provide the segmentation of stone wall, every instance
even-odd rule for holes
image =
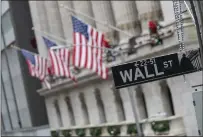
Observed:
[[[107,80],[109,81],[100,80],[88,83],[87,85],[79,85],[73,88],[59,91],[55,94],[45,96],[50,126],[53,129],[65,128],[66,129],[76,126],[94,125],[98,125],[102,123],[101,118],[100,111],[104,111],[107,123],[117,123],[123,121],[134,121],[134,116],[132,110],[132,105],[130,101],[128,91],[122,88],[116,96],[121,99],[118,101],[111,87],[112,83],[112,79]],[[95,1],[75,1],[71,2],[58,2],[59,5],[63,4],[83,13],[98,20],[105,21],[112,25],[117,27],[132,36],[137,36],[147,32],[147,22],[151,19],[161,20],[165,24],[166,24],[174,20],[172,2],[166,1],[156,2],[158,1],[149,1],[145,2],[137,1],[113,1],[109,2]],[[182,94],[186,92],[182,88],[186,86],[183,82],[177,83],[170,79],[165,80],[167,81],[159,81],[143,84],[140,87],[140,94],[136,94],[138,111],[139,120],[150,118],[161,113],[166,113],[166,117],[176,115],[184,117],[184,112],[187,108],[187,106],[182,106],[183,103]],[[57,2],[53,2],[38,2],[40,8],[38,14],[41,29],[48,32],[51,32],[59,37],[67,39],[71,38],[71,30],[72,32],[70,17],[70,13],[62,8],[57,6]],[[121,32],[116,32],[117,36],[115,35],[113,30],[102,25],[83,16],[76,14],[76,15],[85,22],[95,27],[99,30],[105,32],[113,43],[120,43],[125,42],[131,37]],[[77,125],[72,125],[69,118],[69,114],[65,100],[65,96],[69,96],[73,107],[74,117]],[[96,99],[94,92],[96,88],[99,89],[104,106],[104,110],[101,109],[97,106]],[[58,122],[58,116],[55,108],[53,104],[54,100],[58,100],[60,108],[62,123],[62,128]],[[166,48],[173,45],[177,41],[176,34],[165,40],[166,44],[162,47]],[[149,45],[147,45],[139,51],[141,55],[152,51]],[[79,98],[80,93],[84,93],[84,98],[87,110],[83,107]],[[45,54],[44,48],[39,48],[41,54]],[[164,54],[169,52],[163,49],[159,54]],[[44,3],[48,3],[52,6],[43,6]],[[135,91],[138,90],[136,86],[131,88]],[[191,91],[189,87],[186,87],[187,91]],[[53,9],[53,14],[48,13]],[[177,52],[177,48],[176,48],[172,51]],[[179,78],[174,76],[175,81]],[[157,50],[161,47],[155,47]],[[190,128],[187,128],[189,133]],[[123,109],[119,106],[122,105]],[[188,125],[186,120],[185,124]],[[196,81],[195,77],[193,81]],[[171,93],[171,99],[169,96]],[[144,99],[145,103],[142,103]]]

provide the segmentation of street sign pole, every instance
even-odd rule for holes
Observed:
[[[149,82],[175,76],[194,72],[202,70],[202,65],[200,57],[200,52],[199,47],[198,49],[187,51],[184,53],[176,53],[158,57],[127,63],[125,61],[125,57],[122,52],[120,52],[121,56],[121,60],[123,64],[116,66],[112,66],[112,71],[115,87],[117,89],[126,87],[130,96],[130,101],[132,105],[133,114],[135,119],[138,136],[144,136],[142,132],[141,127],[139,122],[137,104],[136,99],[135,92],[131,86],[138,84],[146,83]]]
[[[180,75],[186,74],[202,70],[202,65],[200,57],[200,49],[198,48],[199,49],[195,49],[187,51],[183,53],[175,53],[163,56],[156,57],[148,59],[140,60],[134,62],[126,63],[125,57],[121,50],[120,54],[122,64],[117,66],[113,66],[112,69],[113,77],[116,90],[117,89],[126,87],[130,96],[130,101],[132,105],[132,108],[136,124],[136,127],[138,132],[138,136],[143,136],[143,135],[139,121],[138,114],[137,104],[136,99],[135,92],[131,86],[144,83],[167,78],[175,76]]]
[[[138,132],[138,136],[143,136],[141,128],[139,121],[138,115],[137,111],[138,112],[137,108],[137,104],[135,96],[135,93],[131,87],[127,87],[128,92],[130,97],[130,100],[132,105],[132,109],[136,124],[137,132]],[[122,63],[125,63],[125,58],[122,52],[123,51],[120,52],[121,56]]]
[[[138,136],[143,136],[141,128],[139,121],[138,115],[137,104],[135,96],[135,91],[132,91],[134,90],[130,87],[127,87],[129,95],[130,95],[130,98],[132,106],[133,113],[135,118],[136,126],[138,132]]]

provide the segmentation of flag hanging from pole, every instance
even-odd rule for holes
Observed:
[[[51,62],[52,69],[52,73],[57,76],[62,77],[67,77],[73,80],[74,81],[76,81],[75,77],[72,73],[70,69],[70,63],[71,57],[70,52],[67,48],[63,48],[53,49],[51,48],[57,46],[57,44],[56,43],[52,41],[47,38],[43,37],[43,39],[46,45],[49,49],[49,54]]]
[[[38,56],[40,55],[35,55],[30,53],[25,50],[21,50],[22,53],[25,58],[28,65],[30,75],[34,77],[36,77],[40,79],[42,81],[43,81],[48,73],[47,74],[48,67],[47,63],[48,64],[47,58],[46,60],[45,58]]]
[[[74,66],[77,67],[82,68],[86,68],[91,70],[94,72],[95,72],[104,79],[107,79],[108,74],[108,70],[103,62],[102,55],[103,57],[103,51],[101,48],[105,47],[109,47],[108,42],[105,40],[104,35],[103,33],[97,31],[96,29],[89,25],[84,23],[80,20],[73,16],[72,17],[73,28],[74,34],[74,39],[73,37],[74,42],[73,61]],[[88,46],[86,45],[90,45],[93,47]]]

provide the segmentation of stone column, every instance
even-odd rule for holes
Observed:
[[[87,125],[87,120],[84,116],[84,112],[82,107],[81,106],[81,102],[79,98],[79,92],[75,91],[70,93],[70,98],[72,98],[73,112],[74,110],[75,118],[76,126],[80,126]],[[78,107],[75,107],[76,106]]]
[[[183,76],[179,76],[170,78],[167,79],[167,82],[171,91],[172,96],[174,105],[175,114],[178,115],[183,115],[184,110],[184,106],[183,95],[188,92],[191,94],[192,90],[191,86],[199,85],[201,84],[203,80],[202,79],[202,72],[195,72],[197,73],[193,73],[185,75],[186,79],[185,83],[184,80]],[[187,107],[186,109],[186,111],[189,106],[185,106]],[[189,112],[188,112],[188,113],[192,114]]]
[[[29,1],[30,8],[31,12],[32,21],[33,23],[33,27],[39,29],[39,30],[49,32],[49,29],[47,21],[47,14],[46,16],[44,1]],[[38,47],[38,51],[41,56],[46,57],[48,56],[47,48],[42,38],[43,34],[36,31],[34,31],[35,33],[37,43]]]
[[[192,96],[193,91],[192,86],[201,84],[202,82],[202,72],[195,72],[197,73],[186,74],[186,79],[185,83],[184,80],[183,76],[172,77],[172,78],[167,79],[168,84],[171,89],[174,100],[174,104],[176,115],[180,115],[183,116],[183,120],[186,132],[187,135],[189,136],[193,135],[198,136],[197,123],[196,115],[194,106],[193,105],[193,94]]]
[[[141,88],[141,86],[137,86],[135,87],[131,87],[133,92],[136,92],[134,93],[136,100],[136,104],[138,105],[134,107],[137,107],[137,112],[139,120],[142,120],[147,118],[147,110],[145,102],[146,102],[145,97],[144,99],[144,94]]]
[[[95,19],[101,21],[101,22],[105,22],[113,26],[116,26],[112,8],[111,3],[110,1],[91,1],[92,3],[93,12]],[[108,39],[112,44],[116,44],[117,38],[117,31],[114,30],[97,22],[95,22],[96,24],[96,26],[98,30],[106,33],[106,39]]]
[[[64,39],[64,35],[63,28],[62,24],[61,17],[59,10],[58,3],[57,1],[45,1],[45,6],[47,14],[48,22],[48,24],[50,28],[50,32],[51,34],[56,36],[57,37]],[[58,39],[50,38],[61,44],[65,44],[65,42],[57,40]]]
[[[45,99],[45,103],[47,111],[48,119],[50,128],[59,128],[58,121],[57,122],[57,117],[55,109],[53,102],[54,102],[54,98],[52,97],[48,97],[46,98]]]
[[[108,80],[109,81],[105,81],[99,84],[94,84],[96,88],[97,87],[101,90],[100,94],[101,92],[101,97],[103,101],[104,105],[105,112],[107,123],[115,123],[120,122],[119,115],[117,110],[118,110],[116,105],[115,98],[113,91],[110,84],[112,82]]]
[[[148,32],[148,21],[151,20],[161,20],[162,18],[162,12],[161,8],[160,3],[159,1],[136,1],[137,9],[138,9],[139,19],[141,21],[142,31],[144,33]]]
[[[121,95],[121,97],[123,101],[123,105],[125,110],[126,120],[127,121],[134,121],[135,119],[132,108],[132,104],[130,100],[130,96],[127,88],[123,88],[119,90]]]
[[[114,14],[116,25],[117,27],[130,34],[134,36],[136,36],[140,34],[140,27],[138,19],[138,15],[135,2],[133,1],[111,1]],[[124,40],[126,43],[126,39],[128,40],[129,38],[130,37],[120,32],[119,33],[119,38],[120,42]]]
[[[148,115],[149,118],[156,115],[160,113],[165,113],[170,115],[171,113],[169,109],[166,109],[169,107],[167,103],[166,105],[164,98],[162,94],[162,92],[165,92],[160,89],[162,89],[159,83],[159,82],[156,81],[154,82],[147,83],[142,85],[143,92],[146,100],[146,104]]]
[[[171,78],[167,79],[167,82],[171,91],[172,96],[174,105],[174,110],[176,115],[182,115],[183,113],[183,106],[182,95],[184,92],[183,84],[184,85],[185,85],[184,80],[183,81],[182,77],[173,77],[175,78]]]
[[[72,1],[58,1],[60,14],[61,14],[61,18],[63,26],[64,33],[65,37],[65,39],[73,43],[73,29],[70,11],[60,6],[61,5],[63,5],[67,7],[73,8],[73,6]]]
[[[91,1],[73,1],[73,6],[75,11],[77,11],[82,12],[82,13],[87,15],[91,17],[94,17],[92,9],[92,6]],[[79,14],[76,14],[76,17],[80,18],[80,19],[86,23],[87,23],[92,26],[95,27],[95,21],[92,20],[86,17]]]
[[[100,114],[99,110],[98,106],[99,107],[96,100],[95,93],[94,94],[95,90],[96,89],[92,90],[91,88],[88,88],[89,91],[85,93],[86,102],[89,114],[89,118],[91,126],[92,125],[96,125],[101,123],[100,118]]]
[[[60,94],[59,97],[58,103],[59,103],[61,113],[61,117],[63,124],[64,127],[68,127],[72,126],[71,123],[70,117],[68,112],[68,110],[69,112],[68,107],[66,103],[65,98],[66,96],[64,94]]]

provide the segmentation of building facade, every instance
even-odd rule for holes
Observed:
[[[30,77],[27,66],[25,60],[18,50],[12,48],[8,48],[12,43],[21,48],[29,50],[33,52],[37,53],[37,49],[34,49],[31,45],[31,41],[34,37],[34,33],[31,31],[32,23],[28,2],[27,2],[1,1],[2,8],[1,14],[2,20],[1,30],[2,35],[1,40],[2,40],[1,47],[1,60],[2,64],[1,77],[2,105],[1,117],[2,125],[2,135],[6,135],[10,136],[17,135],[23,136],[25,131],[25,134],[35,135],[34,131],[38,131],[36,127],[42,126],[41,130],[46,130],[40,132],[47,133],[43,135],[49,135],[49,132],[45,132],[48,128],[48,122],[45,105],[44,98],[35,92],[38,89],[42,87],[40,81],[34,78]]]
[[[122,30],[136,38],[136,42],[133,46],[134,52],[128,55],[129,46],[128,41],[130,37],[124,33],[113,30],[77,13],[75,14],[78,18],[104,32],[112,44],[116,45],[115,50],[121,49],[124,53],[126,61],[131,61],[178,52],[179,52],[179,45],[175,28],[173,5],[172,1],[29,1],[33,25],[37,29],[55,36],[50,38],[61,44],[69,45],[63,41],[72,42],[72,33],[71,12],[60,5],[66,6],[83,13],[98,20],[106,22]],[[130,96],[125,88],[117,91],[114,87],[111,72],[108,80],[102,80],[95,74],[90,71],[82,70],[76,74],[78,81],[77,86],[69,79],[62,79],[54,80],[51,91],[44,87],[37,92],[41,95],[45,97],[46,106],[50,127],[53,135],[64,133],[59,131],[65,131],[74,135],[94,135],[95,128],[100,130],[102,135],[113,135],[117,133],[121,135],[129,135],[128,130],[132,124],[136,124],[132,109],[133,104],[130,101]],[[197,123],[194,108],[192,102],[192,86],[197,85],[202,83],[202,72],[195,72],[197,73],[188,74],[184,76],[179,76],[130,87],[136,93],[135,97],[138,110],[138,115],[142,128],[143,133],[147,136],[159,134],[163,128],[167,131],[161,134],[172,135],[198,135]],[[189,49],[198,48],[198,43],[194,26],[189,15],[184,13],[184,35],[185,49]],[[163,44],[153,47],[147,42],[149,39],[148,20],[158,20],[164,27],[159,31],[163,40]],[[39,31],[35,31],[35,35],[39,46],[38,51],[41,56],[47,57],[47,49],[42,39],[43,33],[39,33]],[[106,62],[109,67],[122,63],[119,55],[116,55],[116,60],[111,62]],[[161,128],[155,129],[153,124]],[[162,112],[166,115],[161,116]]]

